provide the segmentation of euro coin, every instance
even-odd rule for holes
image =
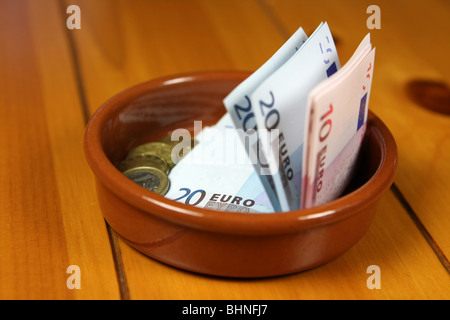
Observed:
[[[179,140],[172,141],[172,137],[169,135],[158,140],[158,142],[162,142],[172,146],[173,147],[178,144],[183,142],[187,139],[190,140],[191,144],[191,149],[194,148],[194,143],[195,141],[193,137],[189,136],[181,136],[180,135]]]
[[[187,138],[190,142],[190,150],[194,149],[195,143],[195,139],[190,136],[181,136],[179,140],[172,141],[172,137],[171,136],[167,136],[158,140],[158,142],[162,142],[167,144],[171,146],[172,150],[177,145],[181,143],[186,143],[184,142]],[[175,156],[177,156],[181,158],[187,154],[187,151],[185,154],[186,148],[188,146],[183,146],[183,147],[179,149],[179,153]]]
[[[175,165],[175,164],[172,160],[171,154],[172,150],[171,146],[165,143],[161,142],[149,142],[151,143],[146,143],[138,146],[130,151],[127,156],[126,159],[132,158],[139,155],[152,155],[156,156],[165,160],[171,170]]]
[[[151,167],[161,170],[162,172],[169,173],[170,169],[168,164],[164,159],[154,155],[148,154],[140,154],[132,157],[128,157],[120,163],[119,168],[120,171],[125,172],[131,169],[136,169],[140,168],[142,169],[146,168]]]
[[[124,172],[124,175],[136,183],[145,188],[161,195],[165,195],[169,189],[169,180],[167,174],[156,168],[149,167],[145,168],[134,168]]]

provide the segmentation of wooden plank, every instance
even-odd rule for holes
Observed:
[[[448,197],[450,190],[450,117],[424,108],[407,94],[408,83],[418,79],[422,79],[445,83],[450,88],[450,64],[445,63],[450,45],[448,34],[442,30],[450,30],[450,3],[446,1],[410,1],[406,3],[398,1],[377,1],[381,14],[381,29],[368,30],[365,21],[371,16],[365,12],[372,1],[355,1],[335,2],[331,1],[302,3],[286,0],[268,1],[268,5],[275,14],[277,21],[291,33],[301,24],[312,31],[321,20],[327,20],[334,35],[338,37],[338,49],[342,64],[346,62],[364,35],[370,30],[373,44],[376,48],[376,61],[370,107],[387,125],[393,133],[399,147],[399,171],[395,182],[398,188],[447,258],[450,256],[449,218],[450,204]]]
[[[76,87],[72,63],[66,38],[65,13],[56,1],[19,1],[0,1],[0,45],[2,49],[0,55],[0,106],[2,113],[0,120],[0,148],[2,152],[0,163],[1,176],[0,197],[0,299],[60,299],[119,298],[117,280],[108,237],[103,219],[97,215],[98,209],[93,193],[93,185],[83,153],[82,144],[84,121]],[[72,273],[66,273],[70,264],[79,266],[81,289],[69,289],[66,282]]]
[[[234,69],[253,70],[263,63],[284,41],[283,37],[269,22],[264,12],[255,1],[236,2],[215,2],[214,6],[208,1],[176,1],[172,2],[162,1],[145,2],[139,1],[130,2],[124,1],[70,1],[70,4],[77,4],[81,8],[83,16],[81,31],[73,34],[77,45],[77,56],[79,60],[89,109],[92,113],[106,100],[120,91],[134,84],[164,75],[195,71]],[[139,292],[142,280],[132,277],[137,283],[129,283],[131,297],[136,296],[135,291]],[[139,265],[132,265],[124,258],[125,274],[139,272]],[[233,19],[232,30],[223,29],[227,17]],[[120,250],[123,254],[132,249],[121,243]],[[237,47],[243,43],[252,43],[240,49]],[[255,41],[254,34],[264,41]],[[266,22],[261,24],[254,22],[259,20]],[[129,290],[123,288],[124,293]]]
[[[277,21],[277,11],[256,1],[177,1],[130,2],[76,1],[83,10],[83,26],[81,32],[75,34],[78,56],[90,112],[94,112],[102,102],[130,85],[152,78],[181,72],[224,69],[255,69],[270,57],[286,39],[285,25]],[[126,278],[122,285],[130,298],[167,299],[289,299],[312,298],[381,298],[448,297],[450,291],[443,284],[446,272],[425,240],[394,196],[389,192],[382,202],[373,226],[363,240],[342,257],[323,267],[292,276],[254,281],[237,281],[205,277],[178,270],[156,262],[137,252],[119,239],[120,250]],[[348,41],[345,33],[348,17],[343,16],[338,34],[343,55],[349,57],[359,41],[359,34],[354,33]],[[368,266],[374,264],[381,267],[383,284],[381,290],[369,290],[366,285]],[[305,25],[308,32],[312,32],[322,18],[307,10],[300,11],[291,7],[292,12],[303,12],[303,17],[310,18],[311,23]],[[425,270],[430,276],[431,281],[420,276]],[[299,21],[295,23],[294,30],[303,23]],[[333,16],[338,17],[335,4]]]
[[[122,247],[123,258],[126,263],[127,277],[131,295],[133,299],[248,299],[252,300],[277,299],[289,300],[302,299],[447,299],[450,295],[447,272],[436,259],[433,252],[424,239],[418,233],[414,224],[405,213],[390,191],[381,201],[378,212],[367,234],[352,248],[342,256],[327,264],[305,272],[287,276],[255,280],[237,280],[203,276],[176,269],[148,258],[135,250]],[[377,265],[380,271],[380,289],[368,289],[367,282],[372,273],[367,267]]]
[[[65,2],[79,5],[83,12],[82,29],[75,34],[85,87],[92,89],[87,91],[87,99],[92,113],[105,101],[120,91],[138,83],[163,76],[181,73],[231,69],[254,70],[267,60],[285,40],[278,32],[276,28],[266,23],[254,23],[259,19],[267,20],[255,1],[243,1],[236,8],[236,2],[186,1],[182,0],[166,1],[119,1],[98,0],[94,1],[77,0]],[[233,20],[228,29],[222,29],[227,19]],[[239,50],[235,50],[243,43],[252,43]],[[259,35],[259,39],[254,38],[255,34]],[[250,11],[256,18],[251,18]]]

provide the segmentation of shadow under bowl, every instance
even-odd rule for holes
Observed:
[[[84,144],[86,158],[96,178],[97,196],[100,207],[106,221],[128,244],[148,256],[175,267],[203,274],[228,277],[266,277],[293,273],[319,266],[338,257],[359,241],[368,229],[376,212],[377,203],[393,182],[397,169],[397,147],[392,134],[379,118],[369,111],[366,133],[360,153],[357,171],[347,191],[339,198],[326,204],[311,208],[272,214],[246,214],[230,212],[222,212],[199,208],[171,200],[143,188],[124,176],[116,167],[131,149],[140,144],[166,136],[179,127],[193,130],[195,120],[201,120],[203,126],[212,125],[226,112],[222,100],[229,92],[250,74],[239,72],[207,72],[181,75],[153,80],[125,90],[104,103],[91,118],[85,131]]]

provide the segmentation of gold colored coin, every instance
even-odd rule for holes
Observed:
[[[181,136],[179,140],[172,141],[171,139],[172,139],[170,135],[169,135],[158,140],[158,142],[162,142],[167,144],[171,146],[172,150],[177,145],[181,143],[185,143],[185,139],[189,139],[190,141],[190,146],[191,150],[194,148],[195,144],[195,139],[190,136],[184,137],[186,136]],[[186,150],[185,146],[181,147],[180,148],[178,154],[175,155],[179,157],[181,158],[186,155],[184,152]]]
[[[126,159],[132,158],[139,155],[152,155],[156,156],[165,160],[171,170],[175,164],[172,160],[171,154],[172,148],[171,146],[165,143],[161,142],[149,142],[151,143],[146,143],[138,146],[130,151],[127,156]]]
[[[180,136],[179,140],[172,141],[172,137],[169,135],[158,140],[158,142],[162,142],[172,146],[172,147],[182,142],[186,139],[192,140],[191,141],[191,150],[194,146],[194,138],[189,136]]]
[[[123,161],[119,164],[119,170],[123,172],[127,171],[131,169],[142,169],[150,167],[156,168],[162,171],[162,172],[169,173],[170,169],[169,166],[165,160],[155,155],[147,154],[139,154],[141,155],[136,155],[132,157],[128,157]]]
[[[144,168],[133,168],[128,170],[124,172],[124,175],[138,184],[143,187],[149,190],[161,195],[165,195],[169,189],[169,180],[167,174],[160,170],[156,168],[150,167]]]
[[[165,137],[164,137],[158,140],[158,142],[161,142],[172,146],[172,147],[179,143],[179,141],[173,141],[172,142],[171,137],[170,135]]]

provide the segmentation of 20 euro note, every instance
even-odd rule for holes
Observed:
[[[275,189],[282,212],[300,208],[302,189],[302,170],[304,139],[304,132],[308,94],[314,87],[340,69],[340,64],[332,35],[327,23],[322,23],[290,59],[258,86],[250,96],[257,127],[269,130],[279,129],[279,136],[273,137],[269,144],[262,144],[262,151],[269,166],[273,183],[270,187]]]
[[[169,174],[170,188],[165,196],[173,200],[199,207],[222,211],[228,211],[244,213],[273,213],[274,209],[260,180],[242,144],[229,114],[225,114],[217,124],[212,127],[206,127],[195,137],[198,142],[194,149],[179,161]]]
[[[365,131],[374,66],[375,52],[370,43],[370,35],[367,35],[361,43],[347,64],[332,77],[320,84],[310,93],[309,100],[308,125],[305,133],[308,144],[304,174],[304,183],[302,207],[311,207],[325,203],[338,197],[344,191],[353,175],[358,154]]]
[[[236,128],[257,135],[258,131],[254,117],[254,103],[250,97],[250,95],[268,76],[274,72],[289,60],[307,40],[307,36],[301,27],[282,45],[282,46],[272,57],[233,90],[224,100],[225,106]],[[261,182],[267,191],[272,204],[277,211],[281,210],[278,200],[278,197],[273,186],[272,176],[264,172],[267,167],[265,160],[262,160],[259,150],[259,144],[256,143],[249,148],[244,148],[248,152],[257,153],[256,161],[254,161],[253,165],[261,180]],[[246,141],[241,140],[243,144]]]

